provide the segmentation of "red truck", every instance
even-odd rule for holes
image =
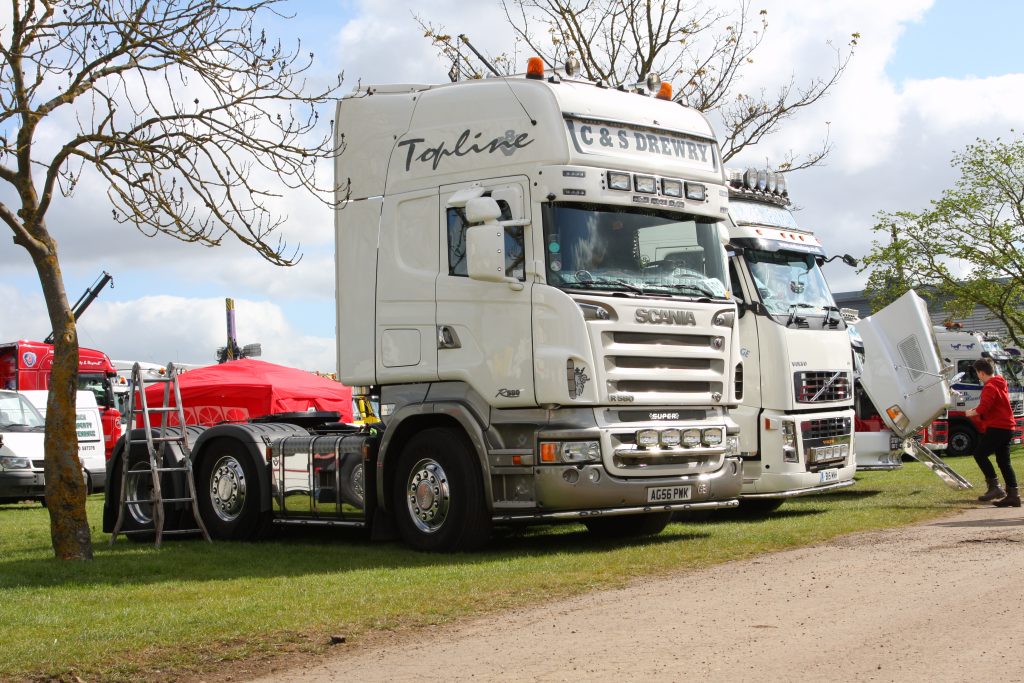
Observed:
[[[20,340],[15,342],[0,344],[0,389],[17,390],[47,390],[53,361],[54,345],[41,342]],[[108,356],[101,351],[79,347],[78,389],[92,391],[100,408],[106,459],[110,458],[114,445],[121,434],[120,413],[116,408],[112,384],[116,371]]]

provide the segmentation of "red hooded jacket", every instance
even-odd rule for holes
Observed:
[[[1009,398],[1007,382],[1001,375],[994,375],[983,386],[979,404],[976,409],[978,415],[976,423],[981,431],[985,431],[989,428],[1012,429],[1016,427]]]

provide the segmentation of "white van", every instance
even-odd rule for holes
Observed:
[[[42,500],[45,492],[43,468],[44,446],[44,419],[27,398],[18,392],[0,390],[0,503],[11,503],[29,499]]]
[[[99,408],[93,391],[78,391],[76,395],[76,426],[78,438],[80,460],[87,477],[87,489],[90,493],[105,489],[106,479],[106,465],[102,426]],[[21,392],[37,409],[45,419],[48,392],[35,390]]]

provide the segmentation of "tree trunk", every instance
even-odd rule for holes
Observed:
[[[92,559],[92,544],[85,506],[87,492],[79,457],[76,424],[76,401],[79,349],[75,320],[67,299],[54,242],[43,225],[34,234],[49,246],[46,254],[33,254],[54,335],[54,360],[50,376],[44,445],[45,455],[45,492],[50,518],[52,544],[56,558],[64,560]]]

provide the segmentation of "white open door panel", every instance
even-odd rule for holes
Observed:
[[[864,345],[864,365],[860,379],[862,386],[890,430],[901,438],[909,437],[936,418],[946,409],[951,399],[950,388],[934,338],[926,303],[912,290],[877,313],[859,321],[856,326]]]

